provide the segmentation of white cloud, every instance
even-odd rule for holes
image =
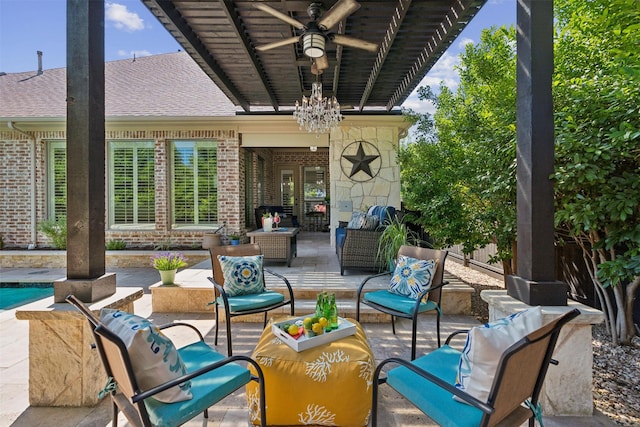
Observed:
[[[457,45],[458,47],[461,51],[464,50],[466,45],[469,44],[473,44],[474,42],[475,41],[470,38],[462,38],[462,39],[458,41]]]
[[[428,113],[433,115],[435,112],[435,107],[433,103],[429,101],[425,101],[419,100],[418,96],[414,93],[408,97],[403,104],[403,107],[411,109],[422,114]]]
[[[144,29],[144,20],[136,13],[129,11],[125,5],[114,3],[106,3],[105,10],[105,17],[107,21],[111,21],[117,29],[119,29],[130,32],[136,31]]]
[[[437,95],[441,82],[454,92],[457,88],[459,83],[459,76],[455,68],[459,63],[459,56],[445,52],[429,72],[421,81],[417,87],[424,86],[430,86]],[[410,108],[419,113],[431,113],[436,112],[432,102],[422,101],[418,98],[417,88],[405,101],[402,105],[406,108]]]

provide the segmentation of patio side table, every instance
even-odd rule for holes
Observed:
[[[276,261],[282,261],[287,262],[287,266],[290,267],[292,258],[297,255],[297,235],[300,229],[294,227],[288,228],[282,227],[278,229],[270,232],[265,232],[261,229],[246,233],[252,243],[259,244],[265,260]]]
[[[345,426],[367,426],[370,414],[372,397],[372,383],[375,366],[375,359],[364,331],[359,323],[352,319],[347,319],[357,325],[356,334],[299,352],[295,351],[272,333],[270,323],[265,329],[251,357],[259,363],[264,373],[268,425],[322,425]],[[245,387],[249,406],[253,408],[259,397],[259,391],[256,382],[251,382]],[[252,411],[251,423],[259,424],[258,411]],[[283,318],[275,321],[287,320]]]

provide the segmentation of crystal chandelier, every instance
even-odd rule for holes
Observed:
[[[309,98],[303,96],[301,103],[296,100],[295,109],[293,116],[297,121],[301,129],[305,129],[309,132],[314,132],[317,134],[326,133],[337,127],[342,118],[340,111],[340,106],[337,100],[334,96],[329,99],[322,96],[322,84],[317,81],[312,84],[312,92]]]

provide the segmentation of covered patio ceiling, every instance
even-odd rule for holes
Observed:
[[[356,0],[360,7],[352,13],[332,13],[333,17],[346,17],[334,23],[326,30],[332,34],[326,42],[327,67],[320,75],[312,74],[312,59],[304,54],[301,43],[293,39],[302,35],[303,29],[294,27],[295,20],[306,26],[313,20],[307,12],[312,0],[274,0],[252,1],[214,0],[209,1],[155,0],[141,0],[236,106],[247,112],[274,112],[291,109],[302,96],[310,94],[312,84],[317,78],[322,82],[324,95],[335,95],[344,112],[390,111],[400,106],[418,85],[422,79],[487,0]],[[345,42],[355,38],[370,44],[370,51],[344,44],[338,45],[341,36],[347,36]],[[327,16],[338,0],[322,0],[321,4]],[[284,19],[255,6],[261,4],[285,15]],[[262,45],[283,41],[283,45],[267,50],[258,50]]]

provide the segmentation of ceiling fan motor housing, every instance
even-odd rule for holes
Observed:
[[[303,51],[306,56],[312,58],[318,58],[323,56],[325,52],[326,37],[318,27],[315,20],[307,25],[307,28],[301,38],[302,38]]]

